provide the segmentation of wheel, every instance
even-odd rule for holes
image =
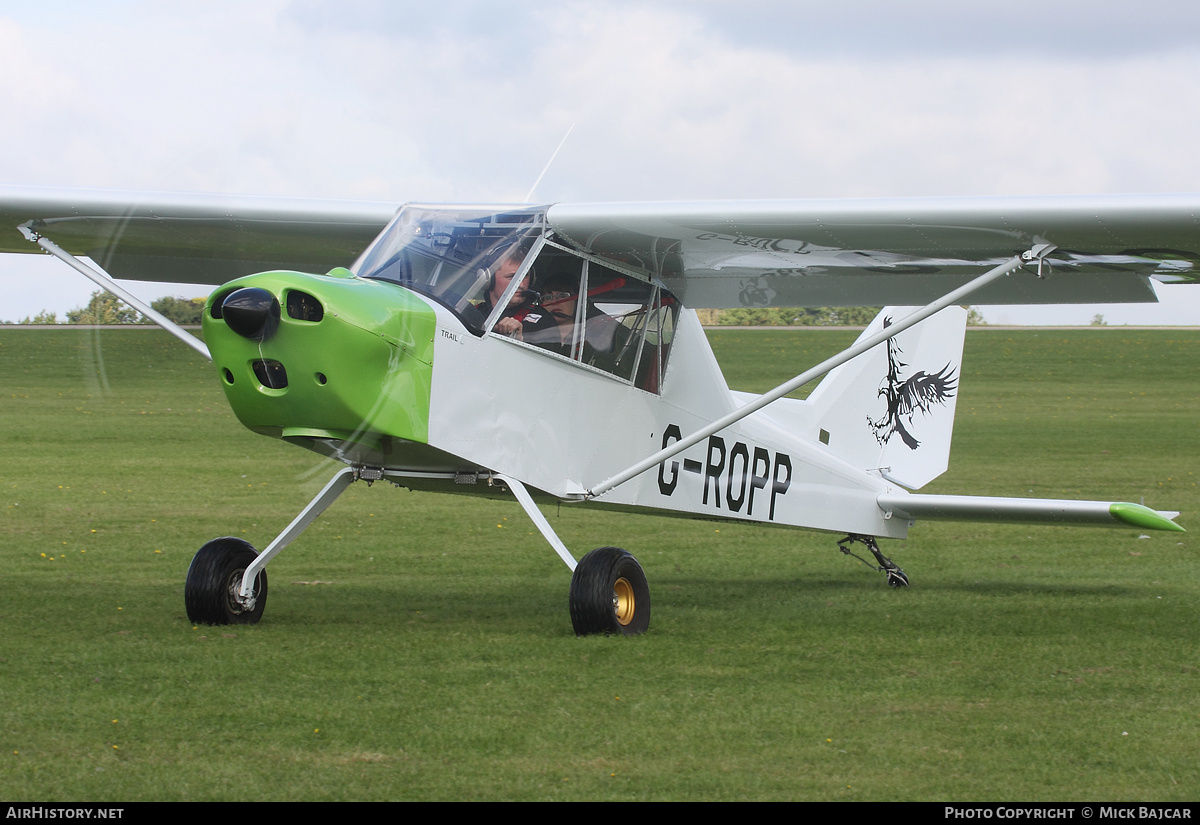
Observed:
[[[252,545],[236,537],[223,537],[208,542],[194,556],[187,575],[185,586],[185,604],[188,617],[191,622],[217,625],[258,623],[264,610],[268,587],[266,570],[258,572],[252,594],[254,603],[248,608],[237,599],[244,571],[258,556]]]
[[[897,568],[885,570],[887,577],[887,582],[890,587],[909,587],[909,580],[904,571],[897,567]]]
[[[618,547],[603,547],[592,551],[581,559],[573,574],[570,591],[570,612],[576,636],[599,634],[639,635],[648,628],[651,608],[648,584],[641,566],[630,553]]]

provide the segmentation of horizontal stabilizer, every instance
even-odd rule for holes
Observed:
[[[1154,510],[1139,504],[1114,502],[938,495],[900,494],[883,494],[876,499],[881,509],[896,516],[912,519],[921,518],[974,521],[1080,524],[1119,527],[1131,526],[1150,529],[1185,532],[1184,528],[1171,521],[1179,512]]]

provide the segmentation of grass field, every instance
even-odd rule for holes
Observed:
[[[299,449],[250,434],[232,416],[209,365],[157,330],[0,330],[0,430],[4,461],[0,556],[0,801],[517,799],[522,800],[1194,800],[1199,798],[1200,564],[1196,558],[1200,333],[1164,330],[980,331],[969,333],[951,470],[925,491],[1128,500],[1180,511],[1189,533],[919,522],[908,541],[883,547],[912,577],[913,587],[900,592],[837,550],[834,535],[571,509],[547,514],[575,554],[606,543],[630,548],[647,569],[654,600],[652,630],[642,638],[574,638],[566,608],[569,574],[514,503],[486,502],[356,485],[270,567],[270,596],[262,625],[236,628],[193,627],[183,612],[182,583],[193,552],[211,537],[233,534],[262,548],[331,476],[334,468]],[[854,332],[717,330],[710,337],[734,388],[762,391],[850,342]]]

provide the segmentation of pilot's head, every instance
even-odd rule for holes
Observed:
[[[501,258],[493,267],[491,283],[488,293],[488,300],[493,306],[497,304],[521,265],[523,258],[520,254],[513,254]],[[521,303],[530,299],[530,293],[529,288],[533,273],[532,267],[525,275],[512,300],[513,303]]]

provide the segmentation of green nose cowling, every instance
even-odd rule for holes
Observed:
[[[320,438],[374,445],[386,438],[428,443],[429,403],[436,315],[425,301],[402,287],[384,282],[354,278],[347,270],[339,269],[323,276],[283,271],[261,273],[233,281],[212,293],[204,311],[203,332],[231,407],[244,425],[258,433],[284,438]]]

